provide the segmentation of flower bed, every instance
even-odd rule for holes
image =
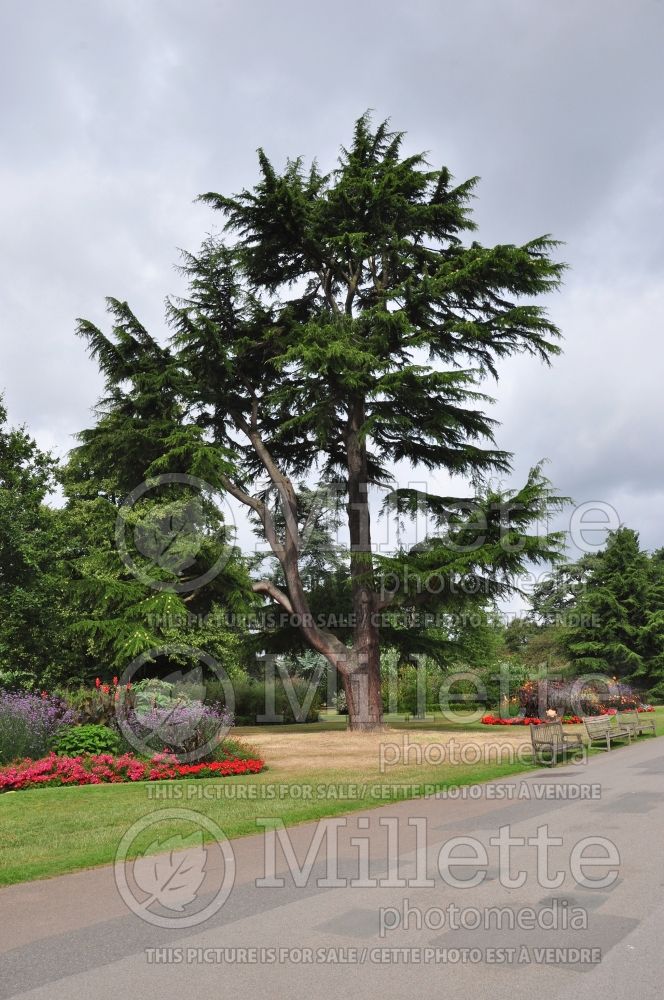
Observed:
[[[38,758],[49,750],[53,739],[61,728],[70,724],[73,720],[73,715],[64,701],[60,698],[43,692],[39,695],[33,693],[0,691],[0,765],[8,763],[18,757],[27,757]]]
[[[552,720],[542,719],[531,716],[519,716],[504,718],[488,713],[482,717],[481,723],[485,725],[538,725]],[[565,724],[581,724],[583,720],[580,716],[573,714],[568,714],[559,719]],[[650,705],[641,705],[632,710],[640,712],[654,712],[654,706]],[[617,714],[617,709],[604,707],[599,710],[599,715],[613,715]]]
[[[481,723],[485,725],[501,725],[505,726],[526,725],[539,725],[543,721],[536,717],[511,717],[503,718],[490,714],[486,714],[481,718]]]
[[[491,714],[487,714],[481,718],[482,724],[489,725],[539,725],[552,720],[544,720],[537,717],[518,717],[502,718]],[[566,724],[577,724],[582,722],[581,718],[575,715],[569,715],[562,718],[562,722]]]
[[[591,679],[586,682],[581,678],[570,680],[543,679],[537,680],[528,680],[516,691],[516,698],[523,716],[533,717],[540,711],[543,704],[563,716],[577,713],[581,716],[588,716],[609,714],[609,710],[620,711],[642,710],[643,706],[640,694],[629,685],[614,678]]]
[[[108,754],[68,757],[51,754],[37,761],[27,759],[0,769],[0,792],[48,786],[87,785],[93,784],[169,780],[186,777],[200,778],[233,776],[260,772],[264,767],[264,761],[258,758],[242,759],[231,756],[223,760],[208,763],[182,764],[172,754],[157,754],[148,760],[142,760],[128,753],[118,757]]]
[[[218,705],[207,704],[187,690],[178,691],[174,684],[154,678],[147,678],[136,683],[120,684],[118,677],[114,676],[111,683],[105,683],[97,676],[94,688],[83,688],[70,694],[77,722],[84,725],[105,725],[118,731],[139,755],[148,756],[164,752],[171,752],[191,760],[206,759],[222,735],[234,725],[233,713]]]

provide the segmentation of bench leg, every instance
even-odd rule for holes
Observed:
[[[543,766],[552,767],[555,763],[555,757],[552,750],[546,748],[541,748],[534,752],[535,761],[539,761]]]

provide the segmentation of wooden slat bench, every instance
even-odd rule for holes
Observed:
[[[618,724],[616,716],[612,715],[584,717],[583,721],[590,745],[596,742],[606,743],[606,751],[610,750],[612,740],[626,740],[631,743],[632,729]]]
[[[643,718],[641,713],[635,710],[626,712],[619,712],[617,717],[619,726],[631,729],[634,736],[638,736],[642,734],[649,733],[656,736],[656,727],[653,719]]]
[[[563,756],[572,749],[584,753],[583,740],[579,734],[566,734],[563,730],[560,720],[529,726],[534,760],[548,758],[550,765],[554,765],[559,755]]]

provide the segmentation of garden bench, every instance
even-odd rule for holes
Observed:
[[[583,752],[584,746],[581,736],[577,734],[566,734],[563,730],[560,720],[529,726],[534,759],[549,757],[551,767],[555,764],[557,757],[575,749]]]
[[[630,728],[634,737],[649,732],[656,736],[656,727],[653,719],[642,718],[636,710],[627,712],[619,712],[617,717],[618,719],[618,724],[624,728]]]
[[[590,746],[595,742],[606,742],[606,751],[610,750],[612,740],[626,740],[631,743],[632,733],[632,729],[618,724],[615,715],[584,717],[583,720]]]

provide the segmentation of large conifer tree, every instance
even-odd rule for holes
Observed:
[[[662,562],[661,552],[651,556],[641,549],[637,532],[625,526],[610,534],[605,549],[586,562],[589,567],[584,586],[573,609],[575,622],[567,635],[567,646],[577,672],[598,673],[647,685],[660,681],[664,673],[664,589],[661,570]]]
[[[185,255],[184,268],[191,285],[187,300],[170,303],[180,395],[186,415],[229,462],[218,476],[225,489],[253,513],[281,567],[285,588],[257,579],[254,587],[295,617],[306,643],[339,670],[345,684],[351,727],[371,730],[381,724],[380,627],[400,607],[461,606],[474,589],[491,596],[504,594],[527,561],[554,557],[560,538],[533,530],[551,503],[550,487],[537,467],[521,489],[504,495],[481,485],[490,474],[509,471],[509,455],[493,447],[493,422],[481,408],[490,400],[478,388],[483,377],[496,374],[498,362],[516,352],[529,352],[547,362],[556,351],[557,329],[532,299],[557,287],[563,267],[551,259],[556,243],[544,236],[522,245],[464,245],[461,236],[475,228],[468,209],[477,179],[455,185],[447,168],[431,169],[422,155],[404,155],[404,136],[364,115],[357,121],[350,147],[342,150],[337,168],[326,174],[296,158],[280,174],[259,150],[260,181],[232,198],[209,192],[202,200],[223,214],[230,238],[209,238],[197,254]],[[301,543],[296,482],[301,477],[338,483],[345,502],[349,549],[349,587],[353,616],[352,636],[342,638],[315,622],[301,574]],[[371,536],[370,490],[389,488],[389,504],[403,516],[425,510],[435,530],[415,548],[379,557]],[[476,507],[470,511],[467,498],[442,497],[399,486],[391,470],[401,460],[420,472],[443,470],[470,479],[477,488]],[[90,327],[84,329],[102,361],[112,357],[112,343]],[[454,590],[417,585],[432,580],[467,584]],[[281,531],[270,511],[274,497],[279,501]],[[387,593],[380,574],[395,581]]]

